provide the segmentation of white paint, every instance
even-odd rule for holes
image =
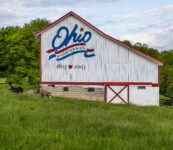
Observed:
[[[41,76],[43,82],[147,82],[158,83],[158,64],[132,51],[116,42],[111,40],[107,38],[76,18],[72,14],[57,24],[42,33],[41,37],[42,64],[41,69],[42,67],[42,78]],[[87,48],[94,48],[95,57],[85,58],[83,53],[79,54],[76,54],[61,61],[56,61],[55,58],[49,60],[49,54],[46,53],[47,50],[52,49],[51,43],[53,38],[56,34],[58,29],[62,26],[68,26],[70,33],[76,23],[80,29],[81,26],[85,29],[83,30],[92,32],[92,36],[91,40],[87,44]],[[68,65],[86,65],[86,70],[70,69],[68,67]],[[60,69],[55,68],[59,63],[67,66],[67,70]],[[56,45],[63,41],[62,40],[56,40]],[[74,44],[71,40],[69,45]],[[79,29],[78,28],[78,33],[81,33]],[[62,37],[64,36],[62,33]]]
[[[137,89],[137,88],[136,84],[134,87],[134,85],[130,85],[130,103],[143,106],[150,105],[154,105],[159,106],[159,87],[146,86],[146,89]]]

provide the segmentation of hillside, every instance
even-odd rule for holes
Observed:
[[[44,150],[96,150],[122,149],[131,150],[137,149],[144,150],[164,149],[171,150],[173,149],[173,107],[141,107],[130,105],[120,105],[106,104],[103,102],[96,102],[68,99],[55,97],[50,100],[46,99],[41,99],[39,95],[35,95],[23,94],[17,95],[9,93],[7,85],[0,85],[0,149],[3,150],[7,149],[14,150],[22,149],[23,150]]]

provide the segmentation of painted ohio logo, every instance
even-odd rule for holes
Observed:
[[[79,36],[77,32],[76,32],[78,28],[78,25],[76,24],[71,32],[70,34],[69,31],[67,27],[65,26],[60,27],[57,32],[57,33],[53,39],[52,42],[52,48],[54,49],[47,50],[47,53],[50,54],[49,59],[50,60],[55,57],[57,61],[60,61],[69,57],[75,54],[82,53],[84,53],[84,57],[91,57],[95,56],[94,51],[94,49],[87,49],[86,43],[89,42],[92,36],[92,34],[90,31],[86,31],[85,33],[84,30],[85,29],[81,27],[79,32],[84,32],[83,34],[80,33]],[[63,42],[58,45],[55,44],[58,39]],[[65,32],[64,40],[60,34],[63,30],[63,35]],[[73,40],[73,44],[71,45],[69,45],[69,43],[72,39]]]

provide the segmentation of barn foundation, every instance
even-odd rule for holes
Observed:
[[[59,85],[41,85],[41,90],[45,90],[50,92],[52,96],[56,96],[72,98],[84,100],[93,100],[104,101],[104,95],[105,97],[104,90],[104,86],[95,87],[95,86],[90,87],[81,85],[76,85],[70,86],[70,85],[65,86]]]

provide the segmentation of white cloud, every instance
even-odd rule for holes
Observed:
[[[65,7],[60,7],[54,6],[48,5],[50,6],[44,6],[40,7],[40,0],[33,1],[35,2],[33,3],[37,5],[34,5],[29,2],[31,1],[26,1],[22,0],[20,1],[16,0],[8,1],[10,0],[4,1],[0,1],[0,7],[1,5],[0,14],[0,18],[1,26],[16,25],[22,25],[27,22],[38,17],[41,18],[43,17],[53,21],[65,13],[71,10]],[[51,11],[52,10],[54,11]]]
[[[149,9],[144,11],[136,11],[131,13],[123,14],[115,14],[114,13],[113,18],[125,19],[138,18],[146,16],[150,17],[153,16],[161,16],[169,14],[173,12],[173,5],[168,5],[164,6],[161,8],[160,9],[158,8]]]
[[[0,27],[10,25],[21,25],[29,21],[31,20],[29,19],[42,18],[46,18],[52,21],[53,21],[60,17],[71,10],[75,9],[74,8],[81,12],[84,11],[84,7],[87,8],[84,6],[93,3],[91,4],[96,4],[99,2],[96,0],[47,0],[49,1],[43,0],[0,0],[0,8],[1,6],[0,13],[0,23],[1,21]],[[124,1],[122,0],[103,0],[98,3],[111,3],[119,1]]]
[[[173,5],[168,5],[164,6],[164,7],[160,9],[156,8],[147,10],[143,13],[150,16],[160,16],[167,15],[173,12]]]
[[[125,14],[117,15],[117,14],[112,17],[119,17],[119,24],[113,25],[115,26],[111,25],[114,30],[119,30],[123,31],[121,35],[118,37],[122,40],[129,40],[135,42],[139,42],[148,44],[151,47],[157,48],[161,50],[166,49],[172,49],[173,37],[173,22],[172,17],[173,9],[173,5],[166,5],[159,9],[160,8],[147,9],[149,10],[134,12]]]
[[[138,33],[131,34],[127,34],[121,37],[121,40],[129,40],[135,42],[133,43],[139,42],[148,44],[150,47],[159,48],[157,49],[163,50],[165,48],[167,49],[172,48],[173,38],[173,27],[168,27],[170,28],[162,28],[154,29]]]
[[[125,19],[138,18],[140,17],[141,13],[142,12],[132,12],[134,13],[123,14],[119,15],[121,14],[115,14],[114,13],[113,18]]]
[[[133,14],[128,14],[124,15],[125,20],[127,18],[136,18],[140,17],[140,14],[138,13],[131,13]]]
[[[173,12],[173,5],[167,5],[164,7],[164,11],[167,12]]]
[[[159,16],[164,14],[164,11],[156,8],[147,10],[143,13],[144,15],[153,16]]]
[[[117,28],[121,28],[122,30],[122,28],[130,30],[142,29],[145,28],[145,25],[141,25],[137,23],[131,23],[127,24],[118,24],[111,27]]]

